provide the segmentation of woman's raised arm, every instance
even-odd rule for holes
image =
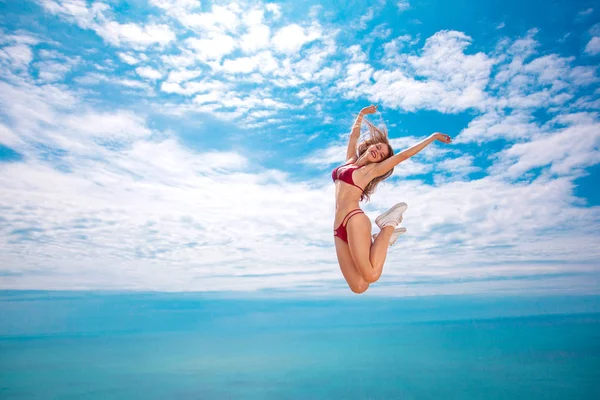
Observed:
[[[420,142],[401,152],[396,154],[389,158],[377,164],[373,171],[376,176],[381,176],[385,174],[401,162],[415,155],[436,140],[437,140],[443,143],[451,143],[451,139],[449,135],[436,132]]]
[[[360,132],[363,118],[365,115],[372,114],[376,112],[378,106],[370,106],[362,109],[356,119],[352,127],[348,145],[347,152],[346,161],[350,160],[356,156],[356,148],[358,140],[360,137]]]

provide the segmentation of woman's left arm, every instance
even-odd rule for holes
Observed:
[[[385,174],[401,162],[415,155],[436,140],[437,140],[443,143],[451,143],[451,139],[448,135],[440,133],[434,133],[427,138],[415,145],[377,164],[373,171],[376,176],[381,176]]]

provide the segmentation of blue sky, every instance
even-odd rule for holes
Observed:
[[[7,289],[95,289],[179,291],[253,291],[333,295],[349,293],[334,256],[332,232],[334,199],[330,171],[341,162],[353,117],[364,105],[381,104],[373,122],[387,124],[396,152],[439,130],[453,136],[454,145],[434,145],[397,167],[394,176],[380,186],[364,209],[371,218],[401,200],[410,205],[403,222],[408,231],[390,251],[382,279],[369,292],[375,295],[408,295],[474,293],[597,293],[600,281],[600,169],[600,75],[600,10],[593,2],[501,1],[475,3],[464,1],[327,2],[208,2],[192,0],[107,1],[51,0],[16,2],[0,0],[0,287]]]

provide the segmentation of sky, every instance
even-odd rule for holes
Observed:
[[[396,167],[394,175],[380,186],[363,208],[371,219],[401,200],[409,204],[402,224],[408,230],[390,250],[382,278],[369,289],[368,295],[397,296],[461,294],[598,294],[600,286],[600,90],[600,9],[594,1],[463,1],[427,0],[351,2],[211,2],[195,0],[101,1],[69,0],[0,1],[0,289],[180,291],[283,294],[323,296],[351,295],[338,267],[333,240],[334,190],[330,171],[344,162],[345,148],[355,115],[365,106],[379,103],[379,112],[369,120],[387,128],[396,153],[438,131],[454,137],[452,145],[434,144]]]

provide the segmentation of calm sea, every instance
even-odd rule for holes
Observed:
[[[216,295],[182,294],[114,294],[62,292],[0,292],[0,399],[466,399],[600,399],[600,297],[521,297],[499,298],[473,297],[431,297],[396,299],[379,299],[357,296],[346,299],[315,299],[311,300],[239,298],[223,299]]]

